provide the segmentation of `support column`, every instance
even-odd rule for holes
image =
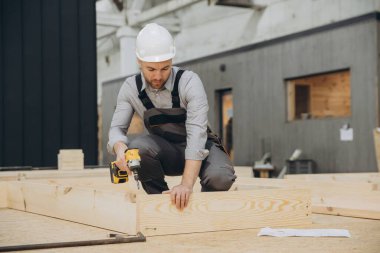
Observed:
[[[120,75],[123,76],[134,74],[138,72],[139,70],[135,53],[135,49],[136,39],[138,32],[134,29],[130,27],[126,26],[122,26],[124,27],[119,28],[117,32],[117,37],[119,38],[120,42]]]

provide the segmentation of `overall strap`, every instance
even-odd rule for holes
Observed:
[[[141,91],[142,87],[142,81],[141,74],[139,74],[135,76],[136,86],[139,93],[138,97],[142,102],[144,106],[147,110],[154,108],[155,108],[152,102],[148,96],[145,90],[145,89]]]
[[[177,71],[176,75],[173,89],[171,93],[172,97],[172,107],[175,108],[180,108],[180,101],[178,89],[179,81],[181,77],[185,70],[180,69],[180,70]]]

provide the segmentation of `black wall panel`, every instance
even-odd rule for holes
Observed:
[[[57,154],[61,148],[83,148],[85,155],[85,164],[97,164],[97,127],[96,82],[96,35],[95,0],[1,0],[0,5],[0,113],[0,166],[14,166],[18,165],[35,166],[55,166],[57,162]]]
[[[23,106],[24,116],[24,125],[23,132],[24,140],[23,151],[25,164],[42,164],[42,134],[43,130],[42,119],[42,67],[42,62],[41,19],[41,4],[40,0],[36,0],[32,1],[23,1],[22,12],[23,20],[22,24],[23,28],[22,38],[23,46],[23,78],[24,102]]]
[[[1,29],[3,32],[3,67],[4,71],[3,75],[3,101],[4,107],[1,122],[3,125],[3,159],[3,164],[11,165],[12,164],[19,165],[24,162],[23,155],[24,138],[23,133],[24,122],[23,101],[24,92],[23,87],[23,65],[22,20],[22,0],[9,0],[7,1],[3,1],[3,26]]]
[[[3,36],[3,29],[0,29],[0,118],[2,121],[3,117],[3,63],[2,65],[3,59],[3,42],[2,44]],[[3,134],[3,125],[0,121],[0,164],[4,163],[3,162],[3,146],[2,144],[4,139]],[[4,2],[0,1],[0,13],[3,13],[3,3]],[[3,26],[3,16],[0,16],[0,28],[4,27]]]
[[[62,103],[60,95],[61,80],[60,63],[60,0],[42,0],[42,63],[43,79],[42,83],[43,87],[43,106],[43,117],[42,122],[44,130],[42,140],[42,151],[44,155],[44,164],[51,165],[56,163],[56,155],[61,145],[61,107]]]
[[[62,140],[62,148],[68,148],[73,145],[75,146],[79,145],[80,126],[79,121],[80,117],[79,112],[79,63],[78,40],[79,42],[78,33],[78,15],[77,0],[65,0],[60,3],[60,8],[61,22],[60,26],[61,30],[61,41],[62,45],[61,50],[61,67],[62,73],[68,73],[62,76],[61,97],[62,101],[68,101],[67,105],[62,108],[62,116],[62,136],[66,136]]]
[[[97,108],[92,105],[97,103],[97,93],[95,89],[92,89],[91,85],[97,82],[96,77],[96,73],[92,70],[97,68],[96,63],[97,62],[96,55],[91,53],[96,51],[96,40],[92,39],[92,35],[96,33],[96,27],[91,24],[92,20],[96,20],[96,13],[95,9],[90,9],[86,7],[92,4],[93,0],[83,0],[79,2],[79,51],[88,56],[86,57],[80,57],[79,61],[80,67],[80,77],[79,81],[81,84],[79,93],[80,95],[80,124],[81,128],[80,141],[83,148],[89,149],[98,145],[96,138],[90,138],[91,136],[84,134],[90,129],[94,128],[93,124],[97,121]],[[92,154],[88,153],[85,158],[85,163],[97,159],[97,155],[94,151]]]

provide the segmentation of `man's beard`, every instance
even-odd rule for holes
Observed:
[[[160,89],[164,86],[165,82],[166,81],[154,82],[147,81],[147,82],[150,86],[151,87],[155,89]]]

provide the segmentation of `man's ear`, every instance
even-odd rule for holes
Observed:
[[[139,67],[140,70],[141,68],[141,60],[137,58],[137,63]]]

